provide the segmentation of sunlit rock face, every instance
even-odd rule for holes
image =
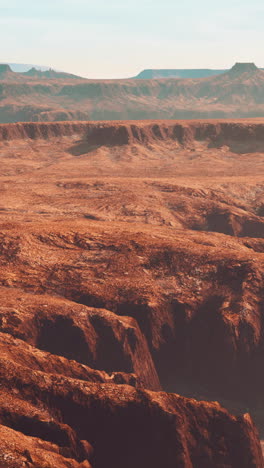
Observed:
[[[234,121],[153,121],[21,123],[0,125],[1,184],[0,227],[0,466],[10,468],[27,467],[104,468],[216,467],[261,468],[263,464],[259,434],[263,438],[263,378],[264,344],[263,339],[264,213],[264,121],[258,119]]]

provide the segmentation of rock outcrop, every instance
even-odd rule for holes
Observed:
[[[135,122],[92,122],[31,123],[0,124],[0,141],[7,141],[21,139],[31,139],[35,140],[78,135],[87,143],[87,151],[97,146],[104,146],[147,145],[164,142],[178,144],[183,148],[193,148],[196,142],[205,142],[211,148],[229,147],[235,152],[247,153],[264,150],[264,124],[262,120],[237,121],[214,121],[195,121]]]
[[[105,122],[21,123],[0,126],[1,183],[0,220],[0,466],[7,468],[29,467],[88,468],[123,467],[156,468],[260,468],[264,467],[259,436],[263,437],[264,344],[263,323],[264,237],[264,187],[263,182],[264,148],[264,123],[260,120],[251,121]]]
[[[92,383],[37,371],[33,372],[24,366],[8,361],[1,364],[1,407],[0,420],[3,424],[0,437],[1,459],[4,467],[31,466],[58,466],[88,468],[90,464],[94,467],[102,468],[109,464],[118,468],[139,466],[143,468],[147,466],[158,467],[162,464],[168,468],[178,466],[189,468],[206,466],[254,468],[263,466],[263,460],[255,428],[249,416],[236,418],[231,416],[217,404],[190,400],[174,395],[137,390],[130,386]]]
[[[0,74],[5,73],[12,73],[12,71],[9,65],[7,64],[0,64]]]

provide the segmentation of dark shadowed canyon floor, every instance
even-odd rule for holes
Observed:
[[[0,263],[0,466],[8,468],[24,467],[113,468],[215,468],[258,468],[264,466],[257,429],[264,439],[264,379],[262,370],[264,359],[264,120],[240,121],[200,121],[20,124],[0,125]]]

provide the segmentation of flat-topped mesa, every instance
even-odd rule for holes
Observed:
[[[204,78],[225,73],[227,70],[215,69],[145,69],[138,74],[134,79],[157,79],[174,78],[189,79],[187,78],[195,79]]]
[[[230,73],[238,75],[245,73],[255,73],[260,70],[259,69],[252,61],[252,63],[248,62],[237,62],[231,69],[229,72]]]
[[[7,64],[0,64],[0,73],[1,73],[11,72],[12,74],[12,71],[9,65]]]

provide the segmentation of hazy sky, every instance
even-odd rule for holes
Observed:
[[[89,77],[99,78],[132,76],[145,68],[228,68],[236,61],[253,61],[259,66],[264,67],[263,45],[264,41],[264,4],[263,0],[105,0],[0,0],[0,41],[1,45],[0,62],[32,63],[49,66]]]

